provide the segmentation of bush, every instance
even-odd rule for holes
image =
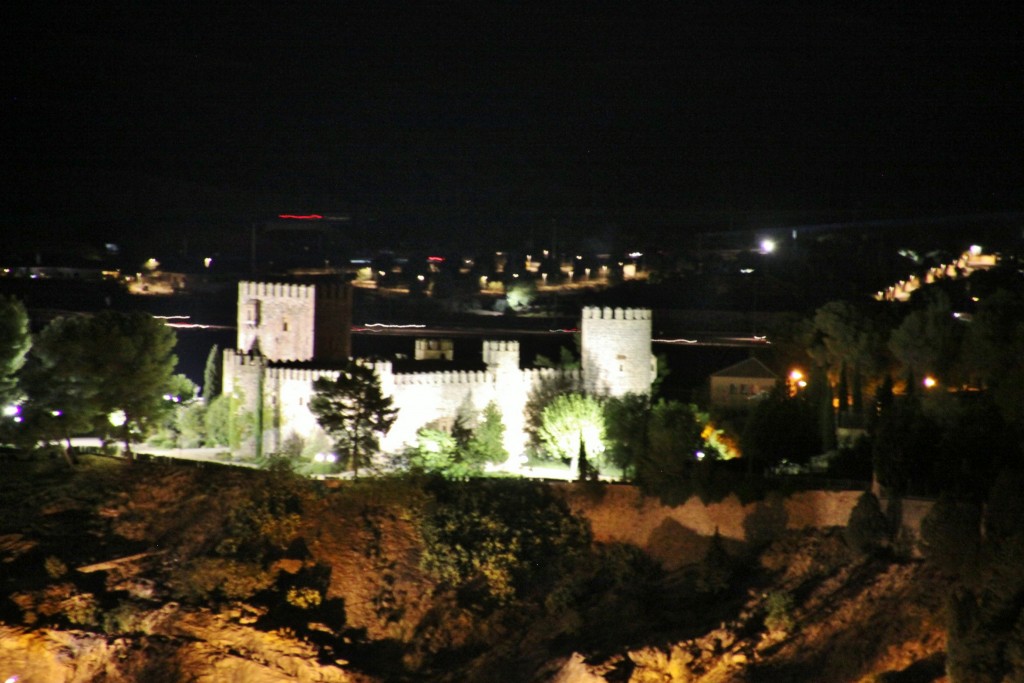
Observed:
[[[973,568],[977,562],[980,543],[980,512],[975,505],[956,502],[950,498],[944,497],[939,499],[921,522],[921,534],[924,551],[927,560],[945,572],[955,575],[973,572]]]
[[[890,526],[881,509],[878,499],[872,492],[868,491],[861,495],[851,513],[845,531],[845,537],[849,546],[861,554],[871,554],[888,545],[890,540]]]
[[[285,598],[287,603],[300,609],[312,609],[320,606],[322,602],[322,597],[321,592],[313,588],[305,587],[292,587],[288,589]]]
[[[789,592],[781,590],[771,592],[766,595],[765,604],[766,615],[764,621],[766,627],[772,631],[789,632],[795,627],[795,620],[793,615],[794,605],[794,598]]]
[[[457,588],[472,585],[480,585],[485,596],[502,604],[522,595],[527,588],[542,590],[558,573],[560,563],[569,561],[589,547],[590,535],[585,523],[570,512],[563,501],[554,497],[546,488],[532,482],[514,481],[473,482],[467,486],[441,480],[432,485],[436,500],[426,511],[421,522],[425,550],[422,557],[422,565],[437,578]]]

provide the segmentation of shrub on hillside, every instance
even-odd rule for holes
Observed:
[[[539,590],[558,574],[560,563],[567,562],[590,546],[590,534],[585,522],[571,513],[563,501],[555,497],[547,488],[531,482],[496,480],[492,482],[476,481],[466,484],[438,481],[431,487],[436,500],[426,509],[421,522],[421,530],[424,540],[423,566],[437,578],[457,588],[478,585],[486,596],[502,604],[520,596],[529,588]]]
[[[849,546],[861,554],[871,554],[889,545],[891,533],[889,523],[882,511],[877,498],[872,492],[868,491],[861,495],[851,513],[845,531],[845,537]]]

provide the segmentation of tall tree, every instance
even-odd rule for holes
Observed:
[[[647,448],[642,451],[636,463],[636,480],[643,490],[660,495],[667,493],[681,484],[686,478],[689,467],[695,463],[695,452],[703,443],[701,437],[702,427],[691,407],[678,401],[660,400],[651,405],[647,426]]]
[[[870,316],[862,307],[846,301],[833,301],[822,306],[815,313],[813,321],[818,341],[824,349],[824,357],[835,379],[841,412],[850,405],[854,414],[859,416],[863,414],[863,388],[867,381],[878,379],[884,355],[884,335],[874,316]]]
[[[24,364],[31,342],[27,312],[22,303],[16,299],[0,296],[0,406],[5,407],[18,397],[18,387],[17,376]]]
[[[949,297],[942,290],[931,290],[927,296],[925,307],[910,312],[890,335],[889,347],[896,359],[902,364],[906,377],[918,380],[930,374],[935,376],[944,383],[955,383],[958,379],[957,366],[963,330],[953,314]]]
[[[471,455],[471,459],[482,464],[492,463],[496,464],[501,463],[508,459],[509,454],[504,445],[505,427],[500,408],[492,401],[487,404],[482,412],[479,423],[473,431],[468,445]]]
[[[648,424],[650,420],[651,404],[649,396],[642,394],[629,394],[608,399],[605,405],[606,430],[609,443],[608,447],[607,458],[621,470],[625,479],[635,475],[637,463],[643,458],[648,449]]]
[[[398,412],[393,406],[392,398],[383,394],[378,376],[373,368],[351,360],[338,373],[335,378],[322,377],[314,381],[313,386],[315,394],[310,402],[310,409],[320,425],[332,439],[338,455],[342,457],[344,465],[357,477],[359,468],[368,464],[373,455],[380,451],[380,439],[388,433],[397,418]]]
[[[202,392],[202,397],[207,405],[222,392],[222,367],[223,359],[219,345],[214,344],[209,351],[204,368],[204,372]]]

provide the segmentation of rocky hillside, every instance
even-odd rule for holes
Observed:
[[[633,545],[594,542],[587,521],[573,514],[559,490],[525,482],[387,479],[330,486],[293,477],[285,470],[262,472],[84,459],[73,472],[55,462],[4,461],[0,495],[0,680],[39,681],[595,681],[942,681],[945,643],[941,605],[947,584],[926,565],[893,552],[864,555],[849,548],[841,528],[787,533],[766,547],[753,548],[718,538],[707,539],[689,565],[665,567]]]

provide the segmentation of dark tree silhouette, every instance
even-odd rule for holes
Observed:
[[[359,468],[368,464],[373,455],[380,451],[380,439],[388,433],[397,418],[398,411],[393,406],[392,398],[383,395],[378,376],[373,368],[350,360],[338,373],[336,378],[323,377],[313,381],[315,394],[310,403],[310,409],[320,425],[333,440],[337,454],[343,458],[343,464],[357,476]]]

